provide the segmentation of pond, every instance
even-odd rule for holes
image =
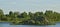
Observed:
[[[42,26],[30,25],[11,25],[8,23],[0,23],[0,27],[60,27],[60,23],[58,23],[55,25],[48,25]]]

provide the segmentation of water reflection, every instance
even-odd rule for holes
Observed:
[[[0,23],[0,27],[59,27],[60,25],[60,23],[58,23],[55,25],[51,25],[41,26],[29,25],[11,25],[8,23]]]

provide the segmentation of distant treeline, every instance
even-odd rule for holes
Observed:
[[[28,12],[28,14],[25,12],[21,13],[17,12],[14,12],[10,11],[9,14],[5,14],[4,15],[3,10],[0,9],[0,22],[11,22],[13,24],[26,25],[42,25],[55,24],[56,22],[60,22],[60,13],[51,11],[52,10],[46,10],[45,13],[41,12],[36,12],[34,13]]]

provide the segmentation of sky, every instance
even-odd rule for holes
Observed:
[[[28,12],[34,12],[43,11],[43,12],[47,10],[52,10],[58,12],[60,12],[60,0],[0,0],[0,9],[2,9],[6,15],[8,12],[9,14],[9,10],[10,11],[16,12],[14,11],[25,12],[23,11]]]

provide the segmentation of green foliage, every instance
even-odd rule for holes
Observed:
[[[46,11],[45,13],[41,12],[31,13],[30,11],[28,14],[25,12],[21,13],[17,12],[14,12],[10,11],[9,14],[4,14],[2,10],[0,8],[0,21],[3,22],[1,21],[10,22],[14,24],[22,24],[35,25],[43,25],[52,24],[56,22],[60,22],[60,13],[54,12],[50,10]]]
[[[27,13],[25,12],[24,11],[21,15],[22,18],[26,18],[27,17]]]

